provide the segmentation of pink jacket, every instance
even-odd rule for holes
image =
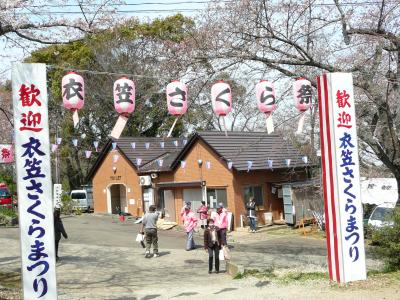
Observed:
[[[209,218],[208,217],[208,207],[206,205],[202,205],[198,208],[197,212],[200,214],[200,218],[201,220]]]
[[[197,225],[197,223],[198,219],[196,218],[195,213],[190,210],[188,213],[185,212],[182,214],[184,225],[186,232],[189,232],[194,229]]]
[[[227,229],[228,225],[228,215],[226,209],[225,211],[223,210],[220,214],[216,213],[215,214],[213,219],[214,221],[214,225],[220,228],[221,229]]]

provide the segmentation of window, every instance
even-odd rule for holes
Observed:
[[[162,189],[158,189],[158,194],[157,205],[157,209],[160,210],[165,209],[165,203],[164,194],[164,190]]]
[[[393,212],[393,208],[381,207],[377,207],[374,211],[370,218],[372,219],[370,220],[388,221],[388,220]]]
[[[264,204],[262,190],[262,186],[249,186],[244,188],[244,202],[246,203],[249,201],[250,197],[254,197],[255,201],[257,206],[263,206]]]
[[[71,193],[71,198],[74,199],[86,199],[86,193],[82,193],[78,192],[76,193]]]
[[[225,208],[226,206],[227,208],[227,196],[226,189],[207,189],[207,202],[209,206],[209,208],[216,208],[218,204],[218,203],[222,202]]]

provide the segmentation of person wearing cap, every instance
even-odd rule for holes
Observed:
[[[197,213],[199,213],[200,221],[201,228],[206,229],[208,216],[208,206],[207,206],[205,201],[201,201],[202,205],[198,208]]]
[[[184,225],[185,230],[187,234],[186,252],[187,251],[191,251],[189,250],[195,249],[195,243],[193,237],[194,230],[197,225],[198,220],[197,219],[195,213],[192,211],[190,206],[186,204],[183,209],[183,212],[181,213]]]
[[[187,201],[189,202],[185,202],[185,204],[182,208],[180,214],[182,218],[185,212],[186,207],[192,208],[191,207],[191,202]]]
[[[215,216],[213,217],[214,225],[217,226],[220,230],[222,247],[223,246],[227,245],[227,236],[228,220],[228,216],[227,211],[224,207],[223,203],[219,203],[217,209],[217,213],[213,215]]]

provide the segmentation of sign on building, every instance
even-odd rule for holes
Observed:
[[[365,255],[363,229],[362,207],[360,195],[360,184],[358,147],[356,127],[355,102],[354,98],[352,77],[351,73],[332,73],[317,77],[320,120],[320,127],[324,197],[326,230],[327,234],[328,266],[331,280],[339,282],[346,282],[366,279]]]
[[[52,192],[50,158],[47,87],[46,82],[46,64],[13,64],[12,71],[12,81],[14,116],[15,148],[19,205],[19,213],[23,286],[24,299],[57,299],[56,282],[54,233]]]
[[[62,205],[61,201],[62,189],[62,184],[54,184],[53,187],[53,196],[54,201],[53,206],[57,208],[60,208]]]
[[[6,164],[13,163],[14,161],[14,155],[13,146],[8,144],[0,144],[0,164]]]

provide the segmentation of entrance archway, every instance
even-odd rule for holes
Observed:
[[[118,214],[120,212],[124,212],[128,213],[127,193],[126,186],[123,184],[111,184],[107,189],[107,205],[108,213],[114,214]]]

